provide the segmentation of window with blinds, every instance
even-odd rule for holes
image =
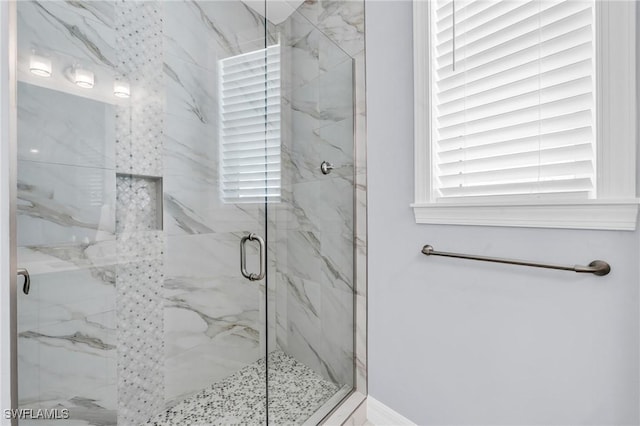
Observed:
[[[268,48],[224,59],[220,61],[220,146],[220,168],[221,196],[223,201],[229,203],[251,202],[258,203],[279,201],[281,192],[280,89],[280,45],[273,45]]]
[[[596,196],[595,57],[594,0],[438,0],[431,3],[431,121],[434,200],[442,202],[469,201],[475,199],[525,197],[592,198]]]

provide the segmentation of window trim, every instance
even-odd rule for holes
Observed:
[[[413,6],[414,58],[414,154],[415,190],[413,207],[416,223],[549,228],[627,230],[636,230],[639,200],[636,195],[636,24],[635,2],[627,1],[613,2],[596,0],[596,57],[597,75],[596,79],[597,107],[596,123],[597,133],[597,199],[561,201],[556,199],[530,201],[480,202],[436,202],[433,196],[431,142],[431,98],[429,94],[432,77],[430,63],[430,29],[431,1],[415,0]]]

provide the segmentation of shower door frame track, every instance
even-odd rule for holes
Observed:
[[[9,203],[9,277],[1,282],[9,282],[9,314],[10,318],[9,325],[10,391],[10,407],[12,414],[16,412],[18,405],[18,368],[17,325],[17,245],[16,224],[17,202],[17,50],[17,0],[9,0],[1,6],[7,15],[2,17],[1,25],[6,26],[0,39],[6,37],[0,49],[5,56],[0,63],[8,65],[8,89],[5,96],[8,96],[8,105],[6,98],[2,100],[3,124],[9,128],[3,133],[8,135],[8,140],[2,143],[2,154],[8,154],[7,164],[9,169],[8,189]],[[12,415],[10,421],[12,426],[18,426],[18,420],[17,416]],[[3,288],[1,293],[5,294],[7,289]],[[2,205],[7,200],[3,199]],[[4,111],[5,106],[8,110]]]

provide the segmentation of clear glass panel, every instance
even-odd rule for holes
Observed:
[[[282,151],[282,196],[280,202],[268,204],[269,263],[268,331],[268,424],[301,424],[309,419],[316,424],[352,390],[354,382],[354,236],[354,143],[353,60],[301,13],[313,4],[303,4],[298,11],[284,10],[275,2],[267,12],[268,43],[281,45],[281,110],[278,117],[268,116],[273,121],[280,119]],[[323,161],[331,165],[325,175],[320,167]]]
[[[265,21],[266,3],[260,1],[128,1],[18,2],[18,262],[33,278],[31,293],[18,295],[19,408],[56,410],[39,415],[70,417],[69,424],[279,424],[318,421],[353,388],[353,217],[354,169],[352,59],[304,17],[292,9]],[[247,256],[243,275],[241,246]],[[264,272],[260,262],[260,253],[267,258]]]
[[[141,425],[153,419],[158,424],[266,423],[266,317],[265,280],[250,281],[240,274],[240,239],[251,232],[266,238],[264,191],[270,191],[268,155],[251,156],[255,151],[235,152],[226,143],[251,143],[242,149],[272,151],[264,132],[265,96],[258,91],[239,92],[260,85],[260,76],[245,76],[245,55],[265,53],[265,20],[260,14],[240,1],[128,1],[18,2],[18,153],[18,265],[29,270],[33,279],[30,295],[19,294],[19,408],[57,409],[56,415],[70,415],[68,424]],[[246,242],[248,272],[259,274],[258,247],[256,240]],[[228,178],[233,170],[258,174],[258,179]]]

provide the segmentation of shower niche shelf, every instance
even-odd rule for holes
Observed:
[[[116,233],[163,230],[163,177],[132,174],[128,173],[116,173]]]

